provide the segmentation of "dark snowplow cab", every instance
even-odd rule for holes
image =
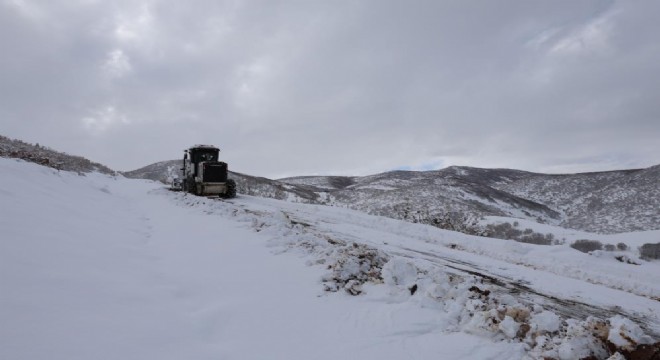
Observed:
[[[228,165],[224,162],[218,161],[220,150],[216,147],[209,145],[195,145],[185,151],[182,170],[183,174],[183,190],[196,195],[205,196],[219,196],[225,198],[232,198],[236,196],[236,184],[233,179],[228,179]]]

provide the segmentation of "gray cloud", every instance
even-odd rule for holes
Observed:
[[[38,1],[0,0],[0,45],[4,54],[0,59],[0,133],[79,154],[121,170],[130,170],[156,161],[179,157],[182,149],[194,143],[216,143],[233,170],[271,177],[304,174],[366,174],[403,167],[425,169],[456,164],[558,172],[601,170],[652,165],[660,162],[660,107],[658,103],[660,64],[659,24],[653,17],[660,9],[657,1],[623,2],[591,1],[566,2],[312,1],[77,1]]]

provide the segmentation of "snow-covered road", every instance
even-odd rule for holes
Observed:
[[[546,247],[474,237],[337,208],[297,204],[243,196],[229,202],[169,192],[157,183],[91,174],[82,176],[0,157],[0,359],[400,359],[404,358],[511,359],[551,355],[564,359],[591,353],[604,359],[606,354],[578,331],[590,325],[587,314],[610,320],[611,326],[641,342],[657,341],[660,330],[660,267],[656,262],[633,266],[605,257],[590,256],[565,247]],[[362,250],[382,259],[382,278],[372,282],[355,281],[355,275],[365,271]],[[342,288],[360,289],[361,296],[351,296]],[[522,323],[532,325],[526,336],[519,331]],[[518,319],[513,312],[534,309]],[[650,337],[636,333],[640,324]],[[628,320],[613,315],[622,313]]]
[[[158,190],[161,186],[150,182],[110,178],[98,175],[79,176],[12,160],[0,159],[1,230],[0,259],[0,359],[325,359],[348,358],[428,358],[439,353],[454,358],[508,358],[517,347],[494,343],[489,339],[463,333],[434,336],[437,312],[410,305],[390,305],[385,302],[354,298],[348,295],[324,296],[319,281],[324,272],[324,268],[307,266],[299,254],[287,253],[274,256],[268,238],[235,220],[206,214],[198,208],[178,206]]]

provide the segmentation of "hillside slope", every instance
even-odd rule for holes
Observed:
[[[536,174],[506,184],[498,185],[500,189],[525,198],[545,204],[562,213],[562,221],[558,224],[565,227],[600,232],[618,232],[656,229],[660,228],[660,165],[645,169],[566,175],[544,175]]]
[[[98,172],[106,174],[115,174],[115,171],[101,164],[89,160],[83,157],[68,154],[54,150],[50,148],[13,139],[0,135],[0,157],[11,158],[17,158],[49,167],[60,170],[72,171],[80,173],[85,173]]]
[[[605,254],[584,254],[565,246],[541,246],[470,236],[427,226],[367,215],[353,210],[242,196],[228,202],[172,192],[159,183],[93,174],[81,176],[20,161],[0,158],[0,202],[15,205],[0,208],[0,224],[4,235],[0,257],[0,305],[0,337],[9,345],[0,347],[0,358],[99,359],[143,359],[222,358],[231,359],[444,358],[479,359],[608,358],[616,353],[632,358],[642,350],[658,355],[660,348],[660,263],[637,260],[634,251],[621,252],[641,265],[627,264]],[[13,191],[20,184],[36,189],[32,192]],[[635,237],[655,238],[657,232]]]

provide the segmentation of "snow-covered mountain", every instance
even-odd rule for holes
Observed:
[[[660,164],[644,169],[565,175],[548,175],[536,174],[508,183],[497,185],[499,189],[546,205],[561,213],[559,225],[569,228],[573,228],[596,232],[618,232],[660,229]]]
[[[281,181],[293,184],[315,186],[319,192],[326,191],[330,203],[344,204],[369,213],[428,223],[432,223],[446,212],[471,212],[480,215],[490,215],[532,219],[537,221],[585,231],[608,233],[660,229],[660,165],[644,169],[560,175],[541,174],[505,169],[483,169],[464,167],[450,167],[442,170],[422,172],[393,172],[365,177],[342,178],[340,182],[337,177],[304,177],[281,179]]]
[[[0,217],[2,236],[0,243],[0,359],[402,359],[656,359],[660,353],[660,262],[640,259],[639,247],[656,240],[660,231],[607,235],[566,232],[566,244],[543,246],[469,235],[340,208],[242,195],[229,201],[169,191],[161,183],[93,173],[82,176],[15,159],[0,158]],[[568,245],[581,238],[596,238],[610,246],[625,242],[626,248],[582,253]],[[565,231],[548,225],[537,225],[547,231]]]
[[[660,229],[660,165],[644,169],[575,174],[552,175],[505,169],[485,169],[455,166],[435,171],[395,171],[363,177],[309,176],[273,180],[235,173],[230,175],[237,180],[239,193],[309,203],[346,207],[375,215],[434,225],[447,228],[446,224],[456,218],[491,216],[502,216],[523,219],[591,232],[610,233]],[[166,176],[166,168],[179,162],[173,161],[154,164],[125,174],[130,177],[163,180]]]
[[[167,183],[172,173],[176,173],[179,177],[181,174],[182,160],[168,160],[151,164],[147,166],[131,171],[121,172],[126,178],[141,179],[145,179]]]
[[[372,214],[423,223],[432,224],[439,222],[449,213],[473,213],[479,215],[507,216],[537,219],[544,222],[558,219],[560,214],[543,204],[526,199],[498,189],[494,186],[525,177],[529,173],[513,170],[496,170],[454,167],[441,170],[421,172],[413,171],[395,171],[364,177],[300,177],[281,179],[280,181],[291,184],[311,186],[319,193],[327,204],[346,206]]]

